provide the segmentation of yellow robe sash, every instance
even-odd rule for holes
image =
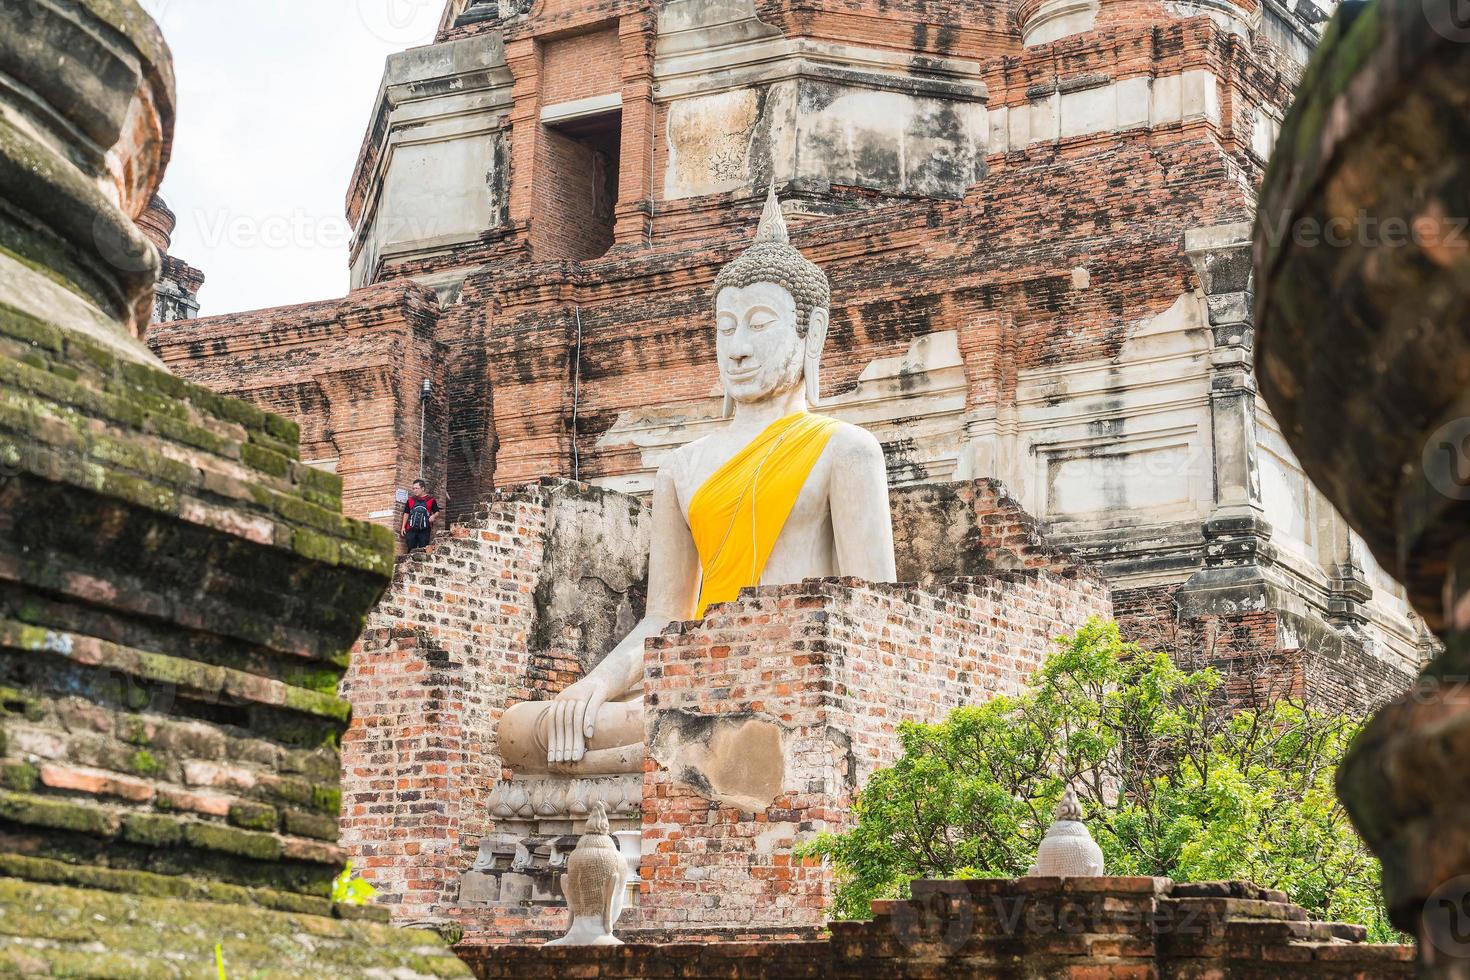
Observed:
[[[799,411],[773,423],[717,471],[696,492],[690,501],[688,519],[704,572],[697,610],[701,618],[709,605],[737,598],[741,588],[758,585],[773,548],[814,466],[839,424],[836,420]]]

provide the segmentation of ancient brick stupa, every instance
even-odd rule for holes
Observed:
[[[26,0],[0,5],[0,407],[0,955],[0,975],[213,976],[222,963],[230,976],[456,976],[464,970],[435,933],[394,930],[376,910],[333,905],[331,884],[345,863],[338,845],[338,742],[349,712],[335,688],[364,615],[387,581],[392,546],[384,530],[342,517],[339,480],[299,463],[297,425],[170,376],[141,343],[159,268],[158,251],[133,225],[155,191],[169,155],[175,111],[170,56],[154,25],[131,0]]]
[[[1418,936],[1422,977],[1470,978],[1470,822],[1470,687],[1470,505],[1465,473],[1470,431],[1465,389],[1470,372],[1470,232],[1467,228],[1470,108],[1465,98],[1470,56],[1462,10],[1451,1],[1381,2],[1343,5],[1281,134],[1292,150],[1274,163],[1264,188],[1255,244],[1263,391],[1303,465],[1382,563],[1403,581],[1408,596],[1447,645],[1411,690],[1380,711],[1356,743],[1339,776],[1339,792],[1359,830],[1383,862],[1383,885],[1392,921]],[[1333,242],[1317,248],[1303,232],[1332,228]]]

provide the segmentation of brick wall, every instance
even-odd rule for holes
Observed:
[[[542,73],[545,79],[542,90],[542,99],[545,104],[554,104],[620,92],[622,60],[616,25],[609,28],[572,36],[551,39],[542,45]]]
[[[833,923],[830,936],[802,940],[694,942],[657,945],[629,932],[624,947],[459,947],[458,952],[481,979],[718,977],[760,980],[978,977],[1089,980],[1262,980],[1400,980],[1414,976],[1414,947],[1366,944],[1363,927],[1313,921],[1282,894],[1237,882],[1178,885],[1165,878],[1092,878],[914,882],[912,900],[876,902],[871,921]]]
[[[538,201],[533,229],[533,242],[537,256],[543,259],[580,261],[594,259],[604,254],[613,243],[613,201],[608,194],[608,180],[615,179],[617,160],[592,145],[551,127],[543,127],[541,134],[542,149],[534,185]]]
[[[416,552],[399,564],[392,587],[369,620],[342,686],[342,696],[354,705],[352,724],[343,741],[343,803],[342,842],[398,919],[418,917],[454,899],[464,855],[488,829],[487,791],[501,768],[491,739],[506,704],[527,697],[525,652],[533,617],[533,596],[540,568],[544,511],[533,501],[508,499],[489,504],[478,519],[458,526],[426,552]]]
[[[833,888],[831,868],[791,858],[792,845],[816,832],[849,827],[853,795],[871,773],[898,758],[897,726],[904,720],[939,721],[953,708],[1019,690],[1049,651],[1056,636],[1111,611],[1106,586],[1088,574],[1023,571],[950,583],[930,590],[835,579],[747,591],[740,600],[712,608],[702,622],[680,624],[647,643],[646,699],[650,709],[644,789],[641,927],[695,929],[725,926],[788,928],[822,924]],[[732,757],[778,774],[779,792],[751,803],[741,798],[741,780],[725,773]],[[751,722],[780,729],[778,751],[748,733]]]
[[[1065,574],[1077,568],[1076,558],[1049,540],[1042,525],[1015,500],[999,480],[989,479],[897,487],[890,490],[899,581],[926,583],[999,571],[1022,569],[1045,569]]]
[[[1237,613],[1190,614],[1179,607],[1180,585],[1161,585],[1113,590],[1114,613],[1124,637],[1147,648],[1168,652],[1180,665],[1193,669],[1214,668],[1224,674],[1224,691],[1234,705],[1250,708],[1282,695],[1298,699],[1314,710],[1365,716],[1390,697],[1414,685],[1414,674],[1396,663],[1375,655],[1368,643],[1350,633],[1329,635],[1319,622],[1294,613],[1267,608]]]
[[[369,619],[342,686],[341,695],[353,705],[353,719],[342,745],[342,843],[400,922],[441,914],[457,902],[459,879],[491,825],[486,799],[492,783],[503,774],[493,737],[505,708],[522,700],[550,698],[575,679],[641,616],[647,545],[641,505],[627,498],[559,480],[502,491],[429,547],[399,561],[390,588]]]

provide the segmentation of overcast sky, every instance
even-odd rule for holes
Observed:
[[[347,291],[349,230],[344,216],[346,191],[388,54],[431,41],[444,0],[141,0],[160,25],[173,51],[179,92],[175,145],[161,193],[179,218],[171,252],[207,274],[200,296],[203,316],[342,296]]]

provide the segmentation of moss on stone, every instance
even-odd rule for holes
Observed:
[[[180,898],[259,906],[264,908],[322,916],[330,914],[333,906],[329,899],[295,893],[139,870],[123,870],[87,864],[74,864],[56,860],[0,853],[0,874],[29,881],[76,886],[147,897]]]
[[[130,744],[141,746],[149,744],[152,740],[148,723],[143,718],[133,717],[122,717],[118,723],[118,735],[124,741]]]
[[[183,840],[184,834],[180,821],[172,817],[145,813],[131,813],[123,817],[121,837],[127,842],[156,847],[164,847],[176,845]]]
[[[393,533],[384,527],[373,525],[377,529],[372,534],[377,540],[371,545],[344,542],[339,548],[339,560],[344,564],[387,577],[392,575],[394,556]]]
[[[296,444],[284,442],[258,431],[251,431],[248,435],[248,444],[256,446],[292,460],[299,459],[299,451]],[[267,416],[268,420],[275,416]]]
[[[117,356],[104,348],[69,334],[66,338],[66,354],[73,362],[82,361],[92,368],[104,374],[110,375],[115,372],[117,364]]]
[[[300,429],[298,423],[283,416],[267,413],[264,420],[265,431],[272,437],[292,447],[299,446],[300,438]]]
[[[253,469],[280,478],[287,478],[290,472],[290,458],[252,443],[246,443],[241,446],[241,462]]]
[[[23,717],[32,722],[41,721],[45,714],[45,708],[41,701],[27,693],[12,687],[0,686],[0,714]],[[40,627],[25,623],[26,635],[32,643],[45,644],[47,639],[47,631]],[[31,650],[37,647],[26,647]]]
[[[260,861],[276,861],[282,854],[280,841],[272,835],[236,829],[225,825],[199,822],[185,825],[185,841],[192,846],[236,855]]]
[[[329,471],[305,465],[297,466],[296,473],[297,480],[303,487],[313,490],[318,491],[336,498],[340,498],[343,486],[341,475]]]
[[[239,424],[252,431],[262,430],[265,426],[266,413],[250,403],[237,399],[216,395],[201,388],[190,397],[198,404],[208,403],[212,413],[221,419]]]
[[[173,375],[144,364],[133,362],[125,362],[120,365],[122,374],[128,383],[141,390],[159,395],[175,402],[186,400],[189,393],[189,384]]]
[[[153,776],[163,772],[164,766],[146,748],[139,748],[128,759],[127,768],[134,773],[147,776]]]
[[[338,563],[340,548],[339,542],[320,534],[303,529],[296,529],[292,536],[292,547],[295,552],[305,558],[325,564],[334,565]]]
[[[35,789],[39,781],[39,773],[35,766],[25,762],[6,763],[0,769],[0,784],[7,789],[23,793],[29,793]]]
[[[153,510],[173,514],[178,514],[179,506],[177,495],[166,487],[159,486],[146,479],[116,472],[106,472],[103,478],[101,490],[107,494],[118,497],[130,503]]]
[[[287,810],[284,814],[286,832],[293,834],[336,843],[339,836],[339,824],[336,815],[328,816]]]
[[[117,465],[175,486],[189,487],[199,483],[199,475],[197,467],[168,457],[143,447],[133,440],[126,441],[105,436],[95,436],[89,440],[89,454],[99,460]]]
[[[315,668],[303,665],[293,666],[282,672],[282,679],[292,685],[326,695],[335,697],[343,674],[341,670],[330,667]]]
[[[342,536],[346,530],[343,518],[338,514],[315,505],[301,498],[282,494],[275,497],[273,502],[276,512],[294,524],[303,525],[337,536]]]
[[[339,814],[341,809],[341,788],[334,788],[317,786],[313,788],[313,794],[311,804],[314,808],[322,812],[334,815]]]
[[[351,707],[349,703],[331,694],[325,694],[288,685],[285,689],[285,707],[291,710],[303,712],[326,718],[333,718],[345,722],[349,720],[351,715]]]
[[[0,304],[0,332],[29,344],[59,353],[63,350],[63,335],[60,329],[35,317],[6,304]]]
[[[152,430],[164,438],[200,449],[218,455],[229,457],[233,455],[233,445],[231,441],[202,428],[169,416],[152,413],[146,417],[145,428]]]
[[[215,975],[214,945],[219,944],[229,977],[269,976],[275,980],[317,980],[341,977],[391,976],[411,980],[472,977],[471,973],[436,934],[421,930],[401,930],[376,921],[307,915],[248,906],[141,895],[0,879],[0,906],[8,910],[0,922],[0,935],[6,936],[0,970],[60,976],[104,976],[120,978],[195,978]]]
[[[70,382],[76,383],[80,380],[81,374],[77,369],[69,365],[57,363],[47,364],[47,369],[52,373],[57,375]]]
[[[272,831],[278,826],[279,814],[275,807],[265,804],[242,802],[230,806],[229,819],[232,824],[245,829],[261,831]]]
[[[12,792],[0,792],[0,818],[25,825],[68,831],[110,838],[119,831],[119,818],[115,813],[79,803]]]

